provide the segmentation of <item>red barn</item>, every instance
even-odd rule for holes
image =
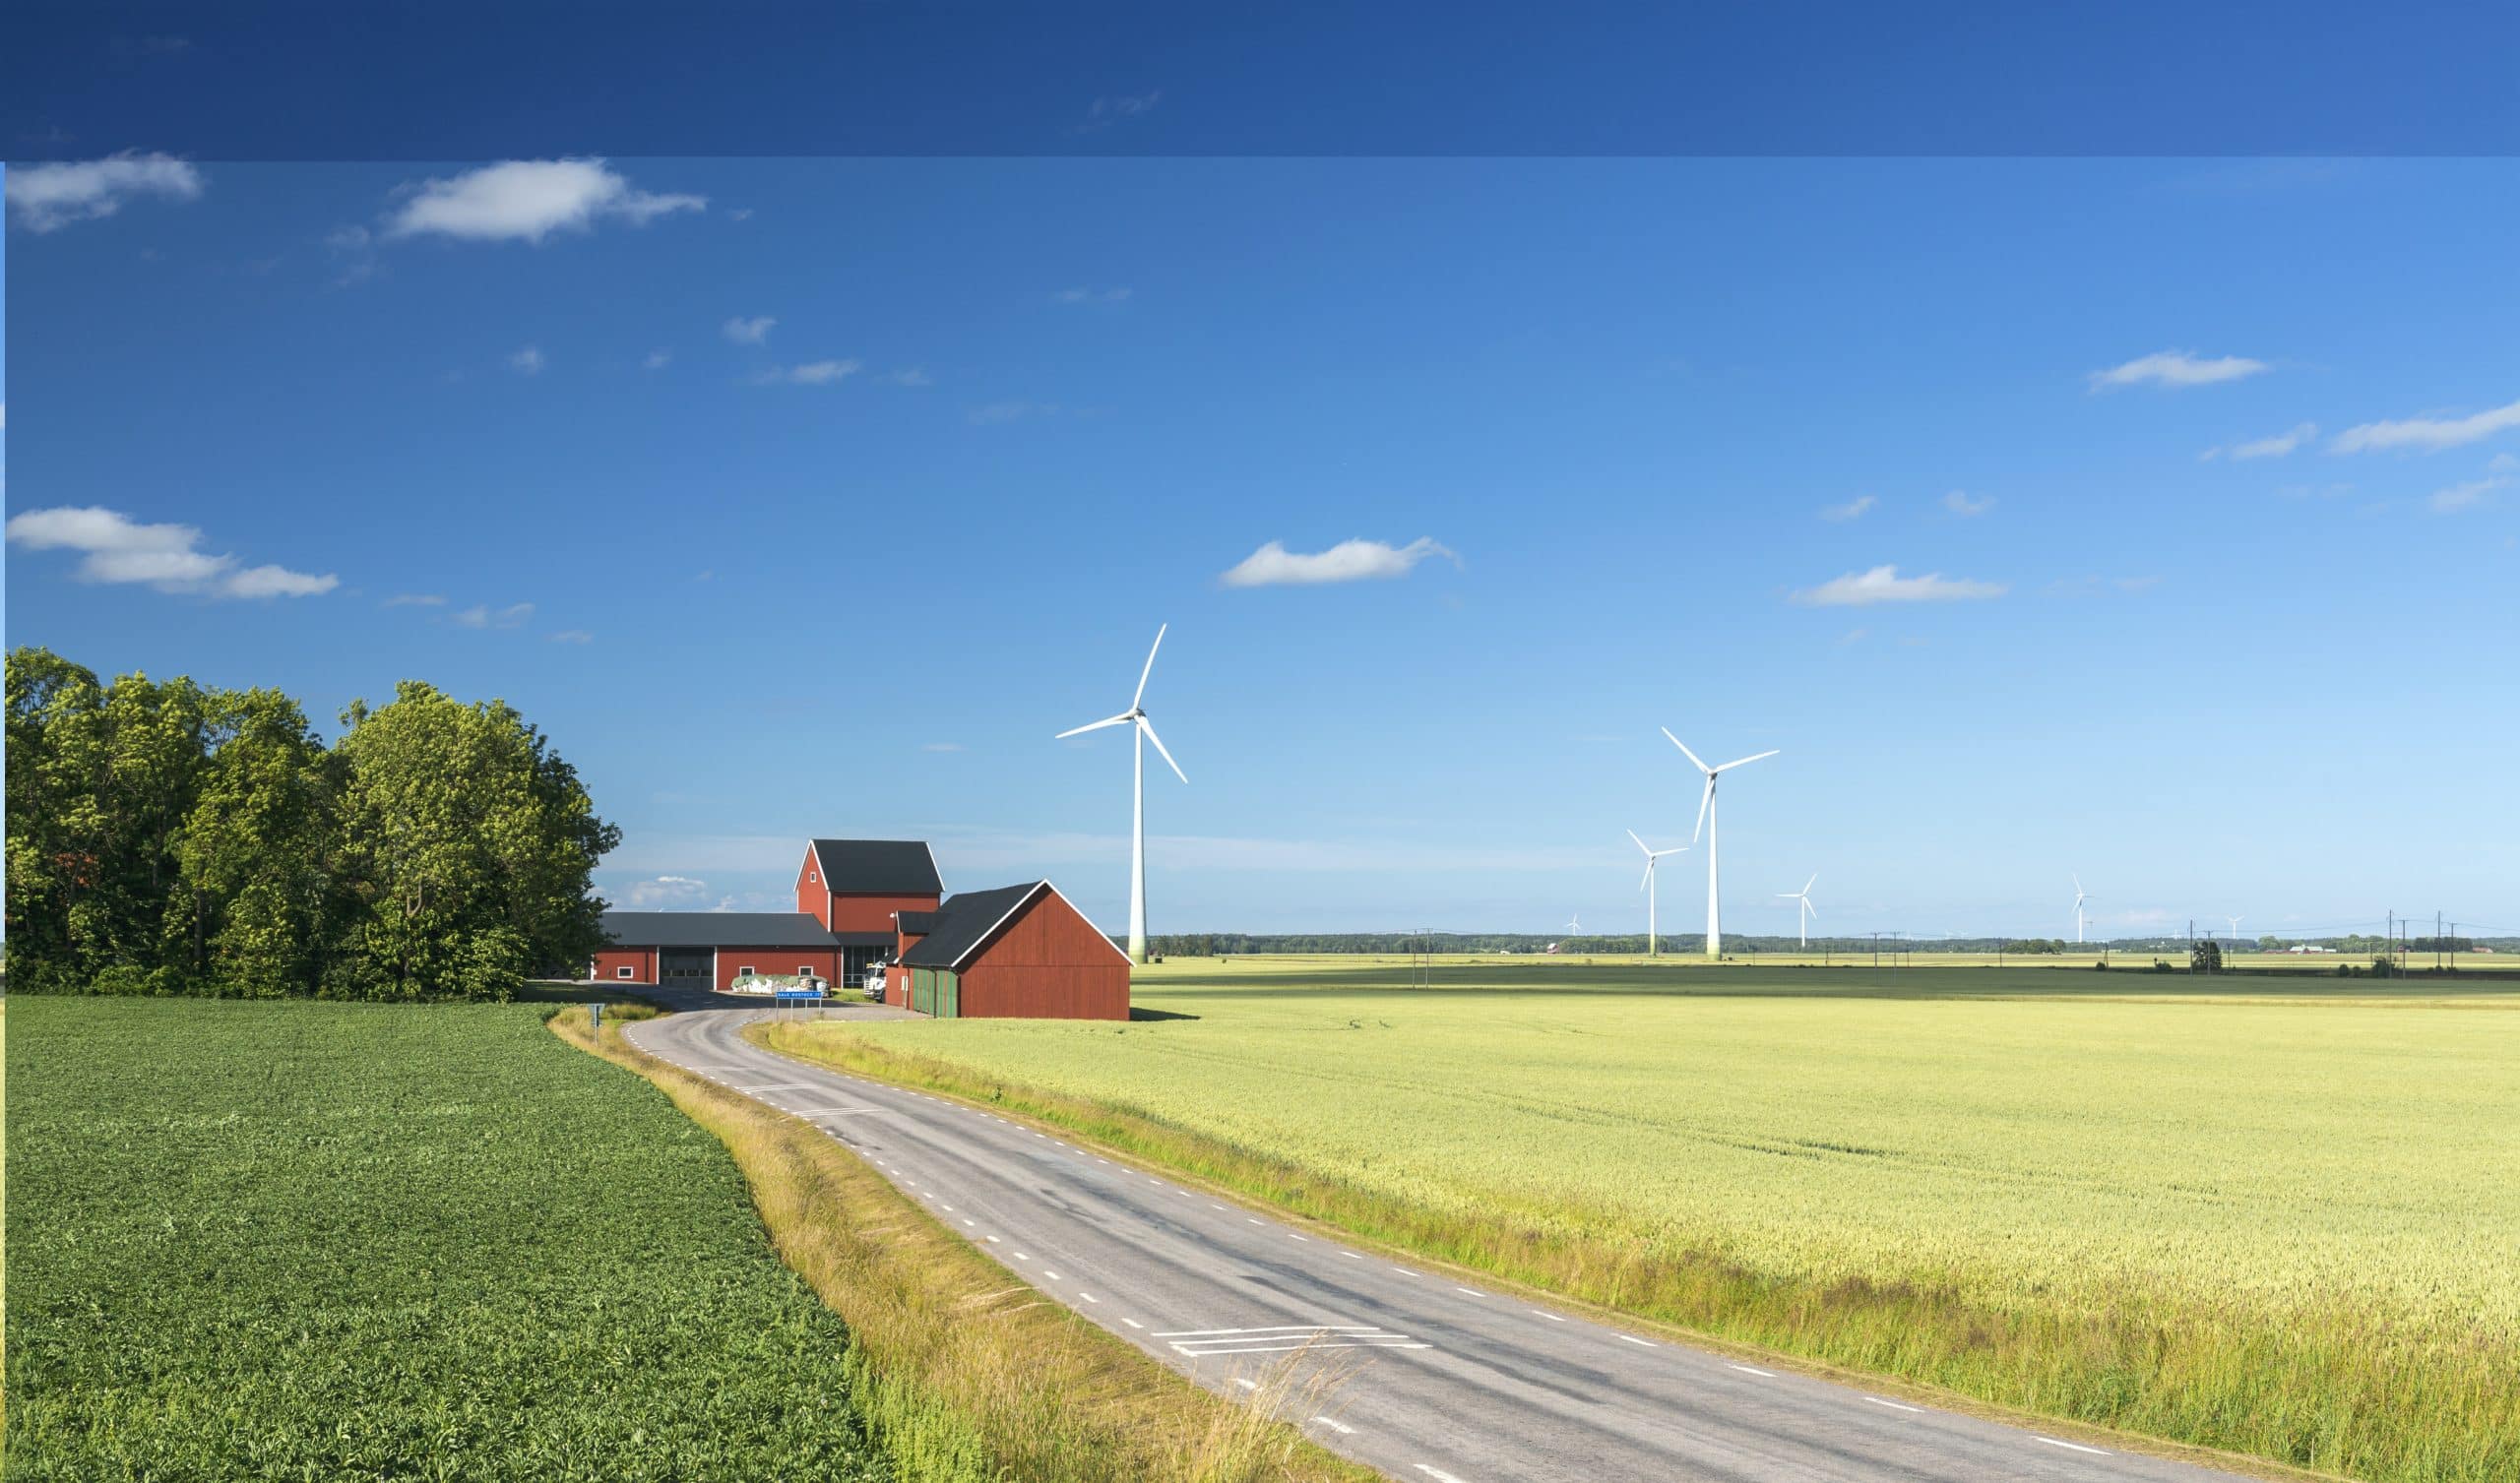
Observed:
[[[942,1018],[1062,1018],[1127,1020],[1131,964],[1126,954],[1099,930],[1048,881],[955,895],[931,912],[903,913],[898,922],[902,948],[886,979],[886,1002]]]
[[[923,841],[817,839],[809,840],[796,874],[796,911],[764,913],[611,911],[602,918],[608,941],[590,967],[596,981],[726,990],[744,975],[812,975],[847,988],[881,982],[887,1002],[944,1017],[1127,1019],[1128,958],[1046,881],[944,897],[932,853]]]

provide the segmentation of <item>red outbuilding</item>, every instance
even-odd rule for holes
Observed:
[[[812,976],[846,989],[880,987],[887,1002],[943,1018],[1128,1018],[1130,959],[1047,881],[944,896],[932,853],[922,840],[809,840],[796,874],[796,911],[768,913],[611,911],[602,918],[608,941],[590,965],[598,982],[724,989],[747,976]]]

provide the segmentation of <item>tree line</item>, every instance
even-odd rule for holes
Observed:
[[[601,940],[602,902],[590,892],[591,872],[620,834],[598,816],[575,771],[516,710],[499,701],[461,703],[425,683],[405,680],[385,706],[351,703],[327,746],[292,698],[273,688],[222,689],[133,673],[102,684],[94,672],[40,648],[20,648],[6,655],[6,930],[14,987],[42,992],[340,997],[359,999],[510,998],[528,976],[579,971]]]

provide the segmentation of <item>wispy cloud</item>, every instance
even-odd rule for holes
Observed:
[[[922,743],[921,751],[932,753],[961,753],[968,750],[963,744],[949,741]]]
[[[401,186],[402,205],[388,216],[384,232],[391,237],[433,235],[472,241],[520,240],[539,244],[554,232],[590,230],[599,220],[619,220],[640,226],[663,215],[705,209],[707,199],[698,195],[650,193],[638,190],[600,158],[564,158],[534,161],[505,161],[445,178],[433,178]]]
[[[1835,523],[1843,523],[1858,519],[1877,506],[1878,501],[1874,495],[1864,494],[1841,504],[1824,507],[1819,513],[1820,520]]]
[[[924,388],[933,386],[933,380],[923,369],[913,367],[884,373],[876,379],[886,384],[906,388]]]
[[[2426,506],[2435,514],[2456,514],[2489,503],[2495,492],[2513,483],[2511,477],[2497,475],[2464,482],[2438,490],[2427,497]]]
[[[966,420],[975,425],[1002,424],[1034,417],[1053,414],[1060,410],[1058,404],[1012,400],[987,403],[969,409]]]
[[[2317,425],[2311,422],[2301,422],[2284,433],[2224,447],[2209,448],[2199,456],[2201,460],[2210,461],[2226,456],[2236,461],[2243,461],[2287,457],[2316,437]]]
[[[1426,557],[1441,556],[1459,562],[1455,552],[1428,537],[1421,537],[1401,547],[1367,539],[1351,539],[1314,554],[1289,552],[1280,541],[1270,540],[1220,578],[1225,586],[1238,587],[1292,585],[1303,586],[1405,577]]]
[[[522,626],[534,613],[536,605],[529,600],[493,610],[485,604],[478,604],[453,614],[453,621],[463,627],[477,629],[512,629]]]
[[[778,321],[773,316],[730,317],[721,328],[724,338],[733,342],[748,344],[763,344]]]
[[[162,154],[125,152],[100,159],[8,166],[5,178],[5,196],[10,221],[28,230],[43,234],[76,222],[111,216],[132,200],[147,197],[185,202],[200,198],[206,186],[202,173],[190,162]]]
[[[624,888],[622,904],[632,909],[732,910],[736,897],[714,892],[704,879],[677,875],[661,875],[652,879],[637,881]]]
[[[670,350],[661,348],[650,351],[642,360],[642,368],[651,371],[662,369],[669,365],[672,357]]]
[[[512,370],[525,375],[538,375],[546,364],[543,354],[535,344],[528,344],[509,354],[506,362]]]
[[[424,593],[398,593],[384,600],[381,606],[389,608],[407,606],[443,606],[448,599],[442,594]]]
[[[1131,297],[1133,290],[1126,286],[1101,288],[1073,287],[1061,290],[1053,295],[1053,302],[1070,305],[1108,305],[1124,302]]]
[[[1159,89],[1144,93],[1097,96],[1089,107],[1086,120],[1080,127],[1089,130],[1106,127],[1112,124],[1144,116],[1159,104],[1163,94]]]
[[[1983,515],[1993,509],[1997,501],[1993,496],[1972,497],[1964,491],[1955,489],[1947,493],[1940,502],[1944,510],[1955,517],[1971,518]]]
[[[754,376],[751,380],[758,385],[793,385],[816,386],[835,384],[863,370],[862,362],[855,359],[827,359],[783,367],[773,367]]]
[[[2094,392],[2138,385],[2152,385],[2174,388],[2214,384],[2259,374],[2271,368],[2265,362],[2240,356],[2201,357],[2188,351],[2173,349],[2155,352],[2107,369],[2089,373],[2089,387]]]
[[[548,642],[566,644],[581,645],[590,644],[595,636],[585,629],[568,629],[554,632],[548,636]]]
[[[222,598],[259,598],[319,595],[339,586],[336,575],[300,573],[277,565],[241,566],[234,556],[201,551],[202,531],[189,525],[137,523],[119,512],[96,507],[64,507],[24,512],[7,521],[6,540],[30,550],[66,549],[83,553],[76,575],[79,581],[100,584],[143,584],[164,592]]]
[[[2468,444],[2520,426],[2520,400],[2503,405],[2460,417],[2429,415],[2365,423],[2346,429],[2330,443],[2331,453],[2351,453],[2396,449],[2414,449],[2430,452]]]
[[[1880,565],[1860,574],[1848,574],[1814,587],[1794,591],[1792,601],[1814,606],[1860,606],[1886,603],[1987,599],[2002,596],[2008,588],[2004,584],[1944,577],[1938,573],[1903,579],[1894,565]]]

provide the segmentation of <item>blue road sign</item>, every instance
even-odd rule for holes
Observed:
[[[821,988],[795,988],[782,987],[774,990],[774,1000],[780,1002],[818,1002],[827,997]]]

